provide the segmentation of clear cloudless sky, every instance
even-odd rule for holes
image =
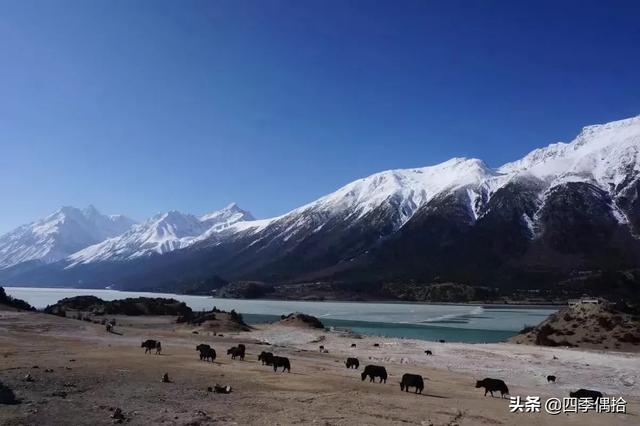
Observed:
[[[640,1],[462,1],[234,0],[230,1],[0,0],[0,233],[43,216],[64,205],[85,206],[92,203],[105,213],[124,213],[138,220],[171,209],[198,214],[221,208],[233,200],[259,217],[278,215],[332,191],[353,180],[386,169],[432,165],[455,156],[479,157],[492,167],[520,157],[535,148],[561,140],[570,141],[583,126],[640,115]]]

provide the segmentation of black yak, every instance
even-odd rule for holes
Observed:
[[[290,372],[290,363],[289,359],[285,357],[273,356],[272,360],[274,372],[277,371],[278,366],[279,367],[283,367],[282,371],[288,370],[289,374]]]
[[[486,378],[476,382],[475,388],[485,387],[485,397],[488,391],[493,398],[493,391],[501,391],[501,397],[509,394],[508,388],[504,381],[498,379]]]
[[[214,349],[209,346],[211,345],[205,344],[201,344],[195,347],[200,353],[200,361],[204,360],[206,361],[211,360],[212,363],[214,361],[216,357],[216,353]]]
[[[269,352],[262,351],[260,355],[258,356],[258,360],[262,362],[262,365],[272,365],[273,363],[273,353]]]
[[[577,390],[579,391],[574,392],[570,392],[570,397],[575,398],[588,398],[592,399],[594,403],[597,403],[598,399],[602,397],[603,396],[601,392],[593,390],[581,389]]]
[[[159,354],[161,351],[161,345],[160,341],[152,340],[153,339],[149,339],[142,342],[141,347],[141,348],[145,348],[145,354],[150,352],[154,349],[156,350],[156,354]]]
[[[353,368],[358,369],[359,367],[359,360],[356,358],[348,357],[345,364],[347,368]]]
[[[415,393],[422,393],[424,386],[424,382],[422,376],[420,375],[406,373],[402,376],[402,380],[400,383],[401,390],[408,392],[408,387],[415,387]]]
[[[202,351],[202,350],[211,348],[211,346],[207,344],[200,344],[196,346],[196,351]]]
[[[552,375],[548,375],[547,377],[547,381],[550,382],[551,382],[555,383],[556,379],[556,376]]]
[[[351,348],[355,348],[356,346],[355,342],[354,344],[353,342],[351,345]]]
[[[430,350],[425,350],[425,354],[429,356],[433,355],[432,351]]]
[[[380,378],[380,383],[386,383],[387,377],[388,377],[387,372],[385,368],[381,366],[371,365],[367,365],[361,375],[362,381],[364,381],[368,375],[370,378],[370,382],[375,382],[375,378],[378,377]]]
[[[237,347],[233,347],[228,349],[227,352],[228,355],[231,355],[232,359],[234,359],[238,357],[242,360],[244,360],[245,354],[245,352],[242,347]]]

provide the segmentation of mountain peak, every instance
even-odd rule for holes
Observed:
[[[88,206],[83,209],[83,213],[88,216],[99,215],[101,214],[93,204],[89,204]]]
[[[564,182],[571,181],[587,181],[598,184],[604,188],[612,184],[617,185],[624,174],[628,173],[629,169],[638,169],[640,165],[640,116],[629,118],[608,123],[584,127],[578,136],[570,143],[558,142],[532,151],[521,159],[504,165],[497,170],[503,173],[526,173],[546,181]]]
[[[242,209],[234,202],[232,202],[224,208],[204,215],[200,217],[200,220],[204,222],[210,222],[213,226],[221,223],[225,223],[243,221],[254,220],[253,215],[249,212]]]
[[[0,237],[0,269],[30,261],[39,261],[45,263],[55,262],[64,258],[70,254],[85,247],[123,233],[132,226],[135,222],[123,216],[114,217],[102,215],[92,206],[82,210],[72,206],[64,206],[44,218],[19,227]]]
[[[122,260],[129,260],[154,254],[161,254],[178,249],[186,248],[206,235],[227,228],[233,224],[242,221],[254,220],[250,213],[243,210],[234,202],[222,209],[199,217],[176,210],[172,210],[154,216],[143,223],[135,226],[123,234],[84,248],[72,254],[68,258],[71,267],[78,264],[101,261]]]
[[[226,206],[223,210],[238,210],[240,209],[236,202],[232,202]]]

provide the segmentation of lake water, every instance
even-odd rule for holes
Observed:
[[[328,327],[348,328],[360,334],[410,338],[426,340],[444,340],[470,343],[502,341],[514,335],[525,325],[536,325],[558,309],[551,307],[519,306],[511,305],[473,305],[397,303],[339,302],[322,302],[222,299],[200,296],[138,292],[127,292],[112,290],[10,287],[5,287],[7,294],[24,300],[39,309],[55,303],[62,298],[80,295],[94,295],[106,301],[131,297],[170,297],[184,302],[195,311],[208,310],[214,307],[224,310],[234,309],[245,317],[245,321],[251,324],[263,323],[279,319],[280,315],[295,312],[303,312],[317,317]]]

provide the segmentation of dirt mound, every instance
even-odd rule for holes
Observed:
[[[249,331],[253,329],[244,322],[242,315],[233,310],[229,312],[219,310],[215,308],[212,311],[191,313],[190,315],[182,316],[178,318],[177,322],[182,324],[191,331],[204,332],[226,332]]]
[[[325,328],[322,322],[317,318],[313,316],[302,313],[297,312],[287,315],[283,315],[278,323],[283,325],[319,329],[323,329]]]
[[[640,318],[617,311],[608,305],[605,300],[600,303],[580,303],[562,309],[556,313],[551,315],[536,327],[525,327],[520,334],[510,339],[512,343],[546,346],[562,346],[640,352]]]

